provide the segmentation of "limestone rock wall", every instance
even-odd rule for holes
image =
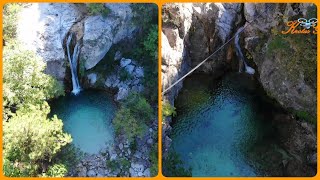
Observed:
[[[24,8],[19,16],[18,28],[18,40],[23,43],[25,48],[35,52],[47,62],[47,67],[46,72],[55,77],[60,81],[63,81],[66,71],[67,63],[64,46],[64,40],[66,36],[70,31],[77,32],[82,42],[81,50],[79,59],[83,62],[85,69],[92,69],[102,59],[109,50],[111,46],[124,39],[131,39],[136,29],[135,25],[131,22],[132,14],[130,4],[105,4],[105,7],[109,9],[111,13],[104,17],[100,15],[91,16],[88,12],[85,4],[51,3],[33,3]],[[77,29],[78,27],[82,29]]]

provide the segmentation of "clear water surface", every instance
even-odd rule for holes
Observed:
[[[256,82],[249,76],[244,74],[234,73],[226,76],[219,83],[206,75],[193,75],[184,81],[184,87],[175,102],[178,114],[175,118],[172,126],[173,128],[171,135],[172,141],[172,150],[178,153],[186,168],[192,167],[192,176],[259,176],[253,167],[247,160],[247,156],[254,147],[255,143],[262,139],[269,131],[270,125],[268,123],[268,103],[263,99],[263,95],[258,92]]]
[[[101,149],[110,147],[114,140],[114,130],[111,122],[115,114],[116,109],[116,105],[113,100],[111,96],[104,92],[100,91],[91,91],[86,90],[79,93],[78,95],[68,94],[66,96],[59,98],[55,100],[51,104],[51,115],[56,114],[59,118],[63,120],[64,124],[64,128],[66,132],[70,133],[73,139],[73,144],[85,153],[94,154],[98,153]]]

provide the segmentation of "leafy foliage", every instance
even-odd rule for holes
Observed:
[[[151,151],[150,152],[150,160],[151,164],[150,171],[152,177],[156,176],[158,173],[158,143],[155,143],[152,147]]]
[[[315,124],[317,123],[317,119],[309,114],[308,112],[304,111],[296,111],[295,113],[297,117],[301,120],[309,122]]]
[[[125,69],[123,68],[121,69],[120,70],[120,75],[119,73],[120,79],[121,81],[125,81],[131,79],[132,78],[131,74]]]
[[[142,121],[147,124],[151,122],[153,114],[153,110],[152,108],[145,98],[141,95],[137,93],[131,93],[127,98],[123,104],[126,108],[130,109],[130,111],[134,118],[139,120]]]
[[[17,17],[19,11],[24,5],[17,3],[9,3],[4,6],[4,11],[3,15],[4,23],[3,29],[5,44],[3,51],[3,105],[4,109],[3,120],[3,168],[5,176],[14,177],[40,176],[49,177],[61,177],[66,175],[67,171],[65,164],[57,163],[57,155],[66,145],[72,141],[71,136],[63,132],[63,122],[55,116],[51,118],[47,117],[50,110],[47,100],[65,94],[62,86],[52,77],[44,73],[46,66],[45,62],[30,51],[22,49],[16,41]]]
[[[25,107],[29,105],[41,105],[44,101],[64,94],[63,88],[55,79],[48,75],[43,72],[46,66],[45,62],[38,57],[32,52],[20,49],[18,44],[11,44],[4,48],[3,63],[3,105],[6,109],[11,108],[18,109],[24,106]],[[8,114],[5,114],[4,118],[8,116]],[[8,113],[11,111],[6,111],[4,113]]]
[[[133,12],[133,19],[134,23],[141,27],[138,39],[137,45],[133,51],[134,59],[137,59],[144,67],[145,74],[149,75],[144,77],[145,95],[153,102],[157,102],[157,97],[158,85],[156,80],[158,79],[158,8],[156,4],[133,4],[131,5]]]
[[[131,142],[133,141],[135,137],[141,137],[145,131],[146,130],[146,126],[143,122],[138,120],[134,118],[129,109],[125,108],[121,108],[117,113],[115,118],[113,121],[114,126],[117,134],[124,134],[129,141]]]
[[[129,141],[132,142],[136,137],[140,137],[143,135],[147,128],[147,124],[151,123],[153,113],[153,109],[152,108],[145,98],[141,95],[136,93],[131,93],[127,98],[122,104],[120,109],[117,113],[115,118],[113,121],[115,128],[117,134],[124,134]]]
[[[87,5],[87,9],[90,15],[97,15],[101,14],[104,18],[105,17],[110,13],[110,9],[106,8],[103,3],[88,3]]]
[[[177,112],[176,114],[176,108],[169,103],[167,102],[162,102],[162,110],[163,116],[167,117],[170,116],[176,116]]]
[[[294,34],[282,35],[274,35],[268,45],[267,54],[270,56],[277,54],[284,58],[280,59],[285,62],[282,63],[283,66],[291,76],[291,79],[294,80],[299,79],[300,74],[298,73],[303,72],[305,81],[315,88],[316,88],[316,81],[317,75],[316,77],[317,69],[316,71],[317,65],[317,54],[316,35],[310,34]]]
[[[155,58],[153,59],[157,59],[158,57],[158,25],[152,25],[149,30],[147,37],[143,42],[144,50],[150,55],[148,56]]]
[[[20,3],[8,3],[4,5],[3,10],[3,39],[6,41],[8,41],[16,37],[17,33],[17,29],[18,17],[18,12],[21,10],[22,6]]]
[[[164,159],[163,164],[164,165],[163,170],[165,176],[170,177],[191,177],[192,175],[192,173],[191,168],[186,169],[183,167],[183,163],[178,154],[174,152],[170,152],[172,153],[169,153],[168,157]]]
[[[67,173],[68,171],[65,165],[63,164],[54,164],[54,165],[49,167],[48,171],[42,176],[46,177],[64,177]]]
[[[61,149],[64,146],[72,141],[71,136],[63,132],[63,122],[55,116],[51,119],[47,119],[47,116],[50,111],[49,104],[45,103],[42,105],[31,105],[27,110],[23,108],[17,111],[7,122],[3,122],[3,136],[4,154],[4,158],[12,162],[19,164],[17,167],[22,174],[28,174],[31,176],[36,176],[38,171],[39,173],[45,163],[49,163]],[[10,170],[9,172],[5,172],[6,176],[12,174]]]
[[[106,165],[109,169],[110,167],[110,169],[112,172],[117,170],[119,167],[119,163],[117,161],[108,159],[106,162]]]

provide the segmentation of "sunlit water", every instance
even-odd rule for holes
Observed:
[[[107,148],[113,143],[114,137],[114,131],[111,122],[114,116],[116,110],[116,106],[112,99],[112,97],[107,94],[103,92],[97,91],[82,91],[77,96],[69,94],[52,102],[51,106],[52,114],[57,114],[58,118],[62,119],[64,123],[64,128],[66,132],[70,133],[73,139],[73,144],[77,147],[82,151],[86,153],[92,154],[99,153],[100,149]]]
[[[228,75],[218,83],[208,76],[200,75],[193,75],[184,81],[184,86],[175,103],[178,115],[174,120],[172,132],[170,136],[172,139],[172,149],[179,154],[186,168],[192,167],[192,176],[257,176],[259,175],[255,170],[253,165],[248,162],[247,157],[248,153],[254,149],[254,145],[268,133],[271,126],[267,123],[268,119],[268,103],[262,99],[263,95],[258,93],[257,85],[250,76],[237,73]]]

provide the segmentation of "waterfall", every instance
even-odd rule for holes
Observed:
[[[245,72],[249,74],[254,74],[255,72],[255,70],[247,64],[244,56],[241,49],[239,41],[240,37],[239,36],[240,32],[242,31],[244,27],[242,27],[238,29],[236,33],[235,42],[236,52],[237,56],[239,59],[239,64],[241,63],[243,64],[245,68]],[[240,70],[239,68],[239,72],[242,72],[241,68]]]
[[[81,89],[78,78],[77,71],[78,58],[80,51],[80,45],[78,41],[75,46],[73,51],[72,58],[71,57],[70,48],[70,44],[72,40],[72,35],[71,33],[68,37],[67,42],[67,49],[68,59],[69,61],[72,78],[72,85],[73,89],[72,92],[75,96],[76,95],[80,92]]]

